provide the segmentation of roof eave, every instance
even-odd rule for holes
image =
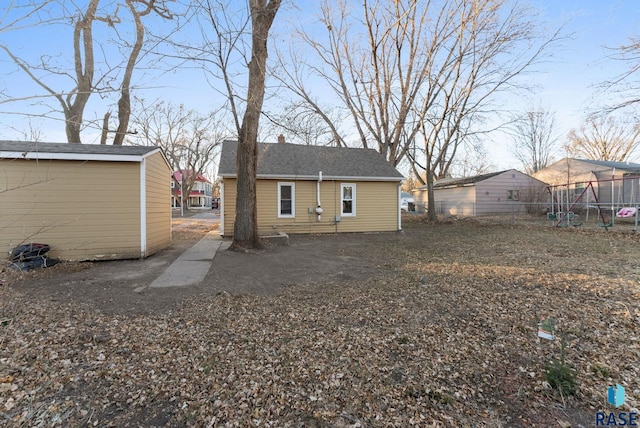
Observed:
[[[322,179],[324,181],[395,181],[400,182],[404,180],[404,177],[376,177],[354,176],[329,176],[323,174]],[[255,177],[258,179],[279,180],[285,180],[294,181],[298,180],[303,181],[318,181],[318,175],[298,175],[276,174],[259,174]],[[227,173],[219,174],[217,175],[222,178],[237,178],[236,174]]]
[[[0,152],[0,158],[13,159],[42,160],[69,160],[92,161],[112,161],[135,162],[140,162],[145,158],[161,150],[157,149],[141,155],[105,154],[92,154],[70,153],[29,152]]]

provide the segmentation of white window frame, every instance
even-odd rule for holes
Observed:
[[[278,193],[277,208],[278,218],[295,218],[295,182],[278,182]],[[291,186],[291,214],[283,214],[281,210],[282,205],[281,204],[282,200],[281,195],[281,190],[283,186]]]
[[[510,200],[515,201],[519,201],[519,189],[516,189],[512,190],[508,190],[508,192],[507,199]]]
[[[341,183],[340,188],[340,202],[341,216],[346,217],[356,217],[356,183]],[[345,213],[343,209],[344,209],[344,190],[347,186],[352,188],[352,200],[351,198],[352,206],[352,213]]]

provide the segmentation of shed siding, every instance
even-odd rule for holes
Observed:
[[[169,246],[171,241],[171,212],[170,201],[171,195],[170,191],[171,171],[163,158],[161,153],[155,153],[146,159],[146,229],[147,244],[144,256],[148,256],[156,252]]]
[[[277,231],[288,233],[326,233],[351,232],[394,231],[398,229],[398,182],[366,182],[325,180],[320,183],[320,200],[323,211],[319,222],[316,214],[308,211],[317,207],[317,185],[315,181],[295,181],[295,218],[278,218],[278,182],[291,182],[287,180],[257,180],[257,195],[258,227],[260,234],[264,235]],[[236,179],[224,178],[224,231],[226,236],[232,236],[235,219],[236,189]],[[341,199],[340,184],[349,182],[356,184],[356,217],[341,217],[341,221],[336,222],[336,216],[340,216]]]
[[[532,180],[529,176],[516,171],[507,171],[507,172],[480,182],[476,186],[476,216],[487,215],[517,213],[523,213],[525,210],[525,202],[541,202],[545,197],[544,191],[545,185],[536,180]],[[519,200],[508,200],[508,190],[515,190],[519,192]]]
[[[435,203],[437,211],[437,214],[441,214],[447,216],[475,216],[475,186],[467,186],[465,187],[447,188],[434,190]]]
[[[439,187],[434,188],[435,203],[437,214],[448,216],[474,216],[491,215],[522,212],[532,203],[546,202],[548,198],[544,183],[516,170],[510,170],[501,174],[473,183],[448,187]],[[427,206],[427,189],[420,189],[413,193],[418,205]],[[509,200],[509,190],[517,190],[519,194],[519,200]]]
[[[140,163],[134,162],[43,161],[16,159],[0,159],[0,250],[5,253],[21,243],[38,242],[52,245],[50,256],[67,260],[107,259],[140,257]]]

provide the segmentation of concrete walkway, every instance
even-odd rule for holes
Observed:
[[[140,292],[147,288],[159,288],[189,286],[198,284],[203,281],[209,270],[217,251],[227,249],[230,245],[232,241],[226,241],[222,239],[218,230],[215,230],[210,232],[193,246],[189,248],[177,258],[174,262],[170,264],[162,274],[147,286],[138,287],[135,291]],[[199,214],[194,218],[205,218],[207,214]]]

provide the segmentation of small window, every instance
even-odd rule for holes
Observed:
[[[344,216],[356,216],[356,191],[355,184],[345,183],[341,183],[341,214]]]
[[[518,201],[519,199],[519,190],[508,190],[508,195],[507,199],[510,200]]]
[[[278,218],[291,218],[295,217],[295,183],[278,183]]]

